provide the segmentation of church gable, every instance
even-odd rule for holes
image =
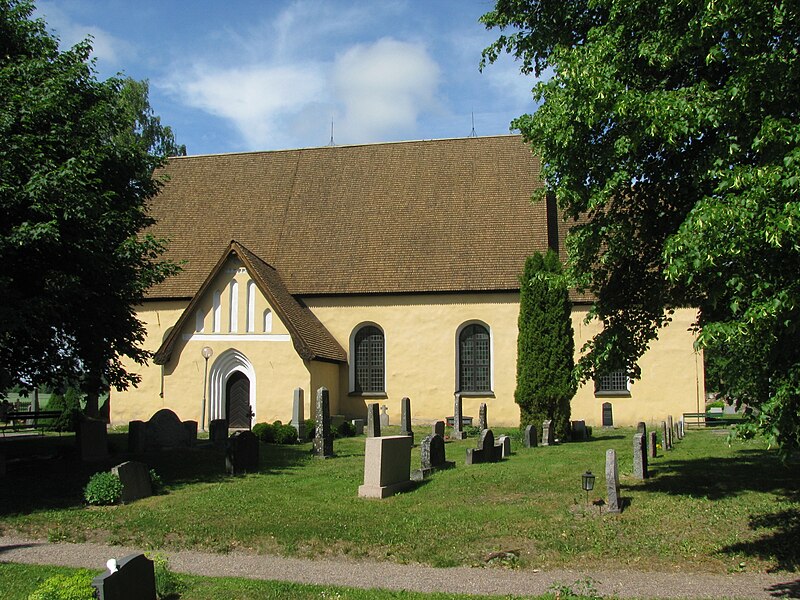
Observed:
[[[155,364],[167,364],[178,344],[191,340],[206,341],[291,341],[303,360],[320,360],[334,362],[346,362],[346,353],[307,307],[302,306],[286,289],[277,271],[237,242],[233,241],[210,273],[154,356]]]

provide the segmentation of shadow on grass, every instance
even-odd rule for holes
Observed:
[[[3,440],[0,451],[7,459],[7,473],[0,490],[0,516],[31,513],[42,510],[76,508],[84,505],[83,490],[93,473],[110,470],[114,466],[128,460],[140,461],[156,471],[163,481],[167,490],[192,483],[224,481],[230,479],[225,470],[225,449],[201,442],[195,448],[176,448],[138,454],[127,453],[127,433],[109,433],[109,458],[87,464],[80,460],[73,435],[10,439]],[[258,474],[287,474],[311,459],[307,444],[285,446],[260,444],[260,461]]]
[[[744,554],[775,562],[776,566],[774,570],[787,571],[797,571],[800,567],[800,509],[788,509],[769,514],[750,517],[749,528],[755,531],[765,529],[769,531],[759,539],[730,545],[721,549],[723,553]],[[794,586],[795,593],[800,592],[800,581],[795,581]]]

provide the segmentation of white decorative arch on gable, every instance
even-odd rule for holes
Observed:
[[[253,420],[255,424],[256,404],[256,377],[254,368],[246,356],[237,349],[231,348],[219,355],[210,368],[209,377],[209,420],[226,418],[225,411],[225,394],[226,384],[231,375],[236,372],[240,372],[247,376],[250,382],[250,409],[254,415]]]

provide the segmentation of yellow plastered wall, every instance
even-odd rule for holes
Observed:
[[[655,340],[639,362],[642,375],[640,380],[629,382],[629,394],[595,394],[594,381],[581,386],[571,403],[572,420],[585,420],[587,424],[596,427],[602,425],[602,405],[606,402],[611,403],[614,426],[634,426],[641,421],[651,427],[657,425],[670,414],[677,421],[683,413],[704,411],[704,373],[702,352],[693,350],[695,335],[689,330],[696,318],[698,312],[693,309],[677,309],[673,315],[671,323],[659,332],[659,339]],[[600,324],[596,321],[585,324],[587,307],[574,307],[572,317],[576,343],[576,356],[581,347],[600,330]]]
[[[251,278],[239,262],[234,259],[228,262],[213,282],[199,306],[200,316],[190,315],[168,362],[163,367],[152,363],[144,368],[130,363],[127,368],[143,377],[139,387],[122,393],[113,393],[111,407],[112,424],[122,424],[134,419],[147,420],[160,408],[170,408],[183,420],[202,420],[204,380],[206,384],[206,421],[212,416],[213,387],[210,380],[216,364],[228,351],[235,349],[249,361],[255,376],[251,384],[255,389],[254,422],[291,421],[294,389],[299,387],[304,390],[306,416],[311,416],[313,380],[332,386],[331,403],[338,401],[338,367],[334,366],[337,375],[331,377],[330,368],[319,368],[298,356],[285,325],[255,285],[250,287]],[[188,305],[188,301],[157,301],[141,306],[137,314],[146,324],[147,336],[144,347],[151,351],[156,351]],[[200,352],[207,346],[214,352],[208,362],[208,378],[205,371],[205,360]]]

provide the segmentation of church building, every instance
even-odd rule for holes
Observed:
[[[480,403],[487,403],[491,425],[519,425],[519,410],[514,401],[520,276],[527,255],[554,247],[564,256],[564,226],[550,202],[531,202],[531,194],[541,186],[540,163],[518,135],[181,157],[171,159],[159,174],[166,183],[151,205],[154,235],[169,239],[167,257],[181,264],[183,271],[153,288],[137,312],[147,329],[146,348],[156,353],[149,366],[126,365],[143,378],[139,387],[112,395],[111,423],[147,419],[160,408],[170,408],[184,420],[228,419],[231,427],[291,419],[294,388],[304,389],[306,418],[312,416],[314,392],[323,385],[330,390],[331,414],[364,419],[368,402],[387,405],[391,423],[399,422],[401,398],[410,397],[414,423],[429,423],[452,415],[454,393],[462,393],[465,415],[477,416]],[[697,311],[680,308],[641,361],[642,379],[631,383],[620,371],[580,387],[572,403],[572,417],[593,426],[656,423],[667,416],[703,410],[703,356],[694,350],[690,328]],[[576,353],[600,326],[584,320],[591,299],[572,293]]]

